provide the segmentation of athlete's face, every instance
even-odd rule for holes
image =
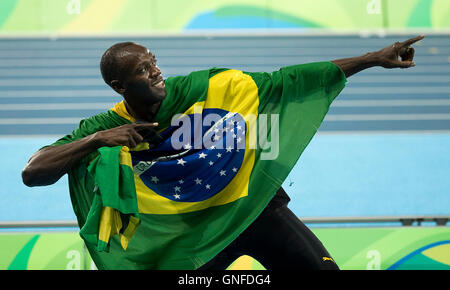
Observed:
[[[117,92],[123,95],[128,108],[131,108],[132,114],[137,119],[152,121],[155,112],[155,108],[158,108],[161,101],[166,97],[165,82],[157,65],[155,56],[146,48],[138,44],[134,44],[126,47],[117,57],[120,69],[120,80],[110,82],[112,86]]]

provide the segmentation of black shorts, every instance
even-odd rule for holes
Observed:
[[[292,270],[300,269],[309,270],[340,270],[318,238],[300,220],[287,206],[290,199],[281,187],[280,189],[265,209],[253,223],[227,247],[209,262],[198,269],[201,270],[224,270],[234,261],[242,255],[248,255],[252,257],[262,264],[266,269],[271,270],[285,269]]]

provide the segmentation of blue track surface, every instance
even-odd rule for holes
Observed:
[[[299,216],[365,216],[388,215],[440,215],[449,213],[450,195],[450,153],[450,134],[406,134],[402,135],[388,134],[374,135],[316,135],[283,185],[291,198],[290,208]],[[3,163],[0,174],[2,187],[0,191],[0,220],[74,220],[70,202],[66,176],[52,186],[28,188],[20,181],[20,173],[29,156],[36,150],[45,145],[54,141],[53,139],[37,137],[39,138],[0,138],[0,150]]]

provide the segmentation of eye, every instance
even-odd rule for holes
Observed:
[[[137,72],[139,74],[144,74],[147,70],[147,68],[146,67],[142,67],[138,69]]]

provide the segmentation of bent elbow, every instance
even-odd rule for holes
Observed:
[[[33,168],[28,165],[22,171],[22,180],[25,185],[29,187],[40,186],[52,184],[52,182],[49,182],[43,178],[42,173],[38,170],[34,168]]]
[[[44,186],[51,185],[55,183],[59,180],[60,176],[56,177],[52,174],[48,174],[48,171],[43,168],[38,167],[36,168],[29,165],[27,165],[22,171],[22,180],[25,185],[29,187],[40,186]]]
[[[33,155],[25,166],[21,173],[23,182],[26,186],[30,187],[39,186],[44,186],[54,184],[61,176],[57,175],[60,170],[57,164],[49,164],[48,160],[48,156],[42,155],[45,150],[44,148]]]
[[[35,181],[35,175],[30,168],[26,167],[22,170],[22,180],[25,185],[29,187],[35,186],[37,185]]]

